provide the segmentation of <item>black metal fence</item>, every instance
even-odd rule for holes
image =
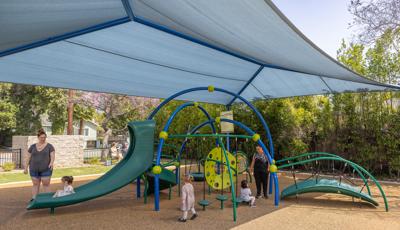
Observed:
[[[18,169],[22,168],[22,153],[21,149],[0,149],[0,166],[2,166],[6,163],[13,163],[15,164],[15,168]]]

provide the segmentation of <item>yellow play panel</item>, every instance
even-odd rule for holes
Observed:
[[[207,157],[205,164],[205,172],[206,180],[209,186],[213,188],[218,190],[228,188],[232,185],[231,184],[228,168],[228,165],[224,154],[222,148],[216,147],[210,151]],[[236,159],[234,155],[227,151],[226,152],[228,159],[230,168],[231,166],[232,179],[232,183],[236,183],[236,177],[235,173],[236,169]]]

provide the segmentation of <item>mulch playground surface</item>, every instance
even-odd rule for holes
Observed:
[[[366,203],[357,200],[353,202],[351,198],[335,194],[300,194],[299,199],[293,198],[283,200],[278,208],[273,206],[273,196],[268,199],[257,199],[256,208],[251,208],[245,205],[240,205],[237,211],[238,216],[236,224],[232,218],[232,206],[230,202],[226,202],[225,209],[221,211],[219,202],[215,198],[217,193],[207,194],[205,198],[213,202],[204,212],[200,206],[196,206],[199,215],[197,219],[183,223],[176,222],[181,213],[179,209],[180,200],[177,196],[177,186],[173,190],[173,197],[169,201],[167,191],[162,191],[160,205],[161,209],[158,213],[154,211],[153,196],[148,197],[148,203],[144,204],[143,199],[136,199],[136,187],[133,183],[118,191],[103,197],[68,207],[56,208],[54,215],[49,214],[49,209],[28,211],[25,209],[30,197],[30,187],[21,185],[17,187],[0,187],[0,229],[99,229],[155,229],[159,230],[172,229],[229,229],[233,228],[242,229],[345,229],[400,229],[400,185],[383,185],[389,201],[390,212],[384,212],[383,198],[376,198],[380,205],[376,208]],[[284,188],[293,183],[291,178],[282,174],[280,178],[280,187]],[[202,199],[202,182],[194,182],[197,202]],[[61,189],[61,185],[56,179],[52,184],[52,190]],[[75,187],[88,181],[78,181],[74,183]],[[371,187],[374,195],[378,194],[378,188]],[[252,183],[252,191],[255,192],[255,183]]]

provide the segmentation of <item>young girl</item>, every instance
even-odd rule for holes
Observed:
[[[242,180],[241,183],[241,188],[240,197],[243,201],[248,202],[249,202],[251,207],[256,207],[255,204],[255,197],[253,196],[251,196],[251,191],[248,185],[248,184],[247,180]]]
[[[57,190],[55,194],[53,195],[54,199],[56,197],[60,197],[69,195],[75,193],[73,187],[72,188],[73,177],[71,176],[63,176],[61,180],[62,181],[64,185],[64,189],[62,190]]]
[[[189,209],[192,213],[192,217],[189,219],[194,220],[198,215],[194,208],[195,201],[194,190],[193,186],[191,183],[191,176],[189,175],[185,175],[184,180],[184,184],[182,188],[182,206],[183,216],[177,220],[181,222],[186,222]]]

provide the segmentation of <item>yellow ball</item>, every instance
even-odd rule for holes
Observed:
[[[276,173],[278,170],[277,166],[275,164],[271,164],[273,165],[270,165],[269,169],[271,173]]]
[[[162,131],[161,133],[160,131],[159,138],[166,140],[167,138],[168,140],[168,133],[164,131]]]
[[[194,107],[199,107],[199,103],[198,102],[194,102]]]
[[[260,139],[260,135],[256,133],[256,134],[253,135],[252,138],[253,141],[256,142]]]
[[[209,92],[213,92],[215,89],[216,88],[212,85],[210,85],[209,84],[208,89]]]
[[[215,120],[216,123],[220,123],[221,122],[221,118],[220,117],[216,117]]]
[[[162,170],[161,166],[154,166],[152,169],[152,173],[155,174],[161,174]]]

